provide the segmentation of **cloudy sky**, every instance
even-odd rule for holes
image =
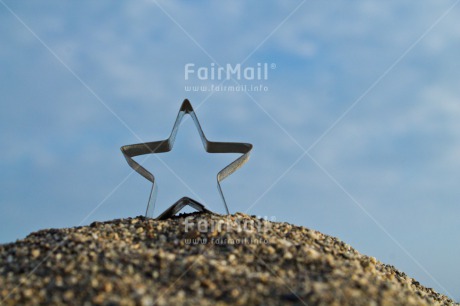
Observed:
[[[459,257],[460,253],[460,187],[460,41],[458,0],[388,1],[285,1],[281,3],[233,1],[222,3],[200,1],[193,4],[183,1],[86,1],[70,2],[54,1],[24,2],[0,0],[0,137],[2,144],[0,155],[0,243],[11,242],[39,229],[85,225],[91,222],[143,215],[149,193],[150,183],[129,168],[119,150],[122,145],[168,138],[182,100],[189,97],[208,139],[218,141],[250,142],[255,146],[250,161],[222,184],[231,212],[238,211],[305,226],[338,237],[363,253],[395,266],[425,284],[460,301]],[[216,187],[216,173],[237,156],[205,154],[192,121],[188,119],[182,123],[173,152],[137,159],[156,175],[159,189],[156,214],[184,195],[197,199],[214,211],[225,212]],[[267,63],[267,79],[201,80],[195,72],[185,78],[185,65],[193,64],[194,69],[241,65],[243,70]],[[227,86],[244,86],[262,91],[229,91]]]

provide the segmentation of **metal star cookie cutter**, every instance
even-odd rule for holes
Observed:
[[[154,175],[147,170],[133,159],[133,157],[146,154],[162,153],[171,151],[173,147],[179,126],[185,114],[187,114],[191,116],[200,135],[205,151],[209,153],[240,153],[242,155],[218,172],[217,177],[217,186],[226,210],[227,214],[230,214],[220,183],[226,178],[237,170],[248,161],[250,153],[253,147],[252,144],[246,143],[224,142],[219,142],[209,141],[205,136],[197,117],[189,100],[185,99],[181,106],[169,138],[159,141],[135,144],[122,146],[121,150],[129,166],[152,183],[152,186],[148,202],[145,216],[149,217],[153,216],[158,189]],[[184,197],[175,203],[156,219],[164,219],[172,216],[183,208],[184,206],[189,205],[200,211],[210,212],[202,204],[190,198]]]

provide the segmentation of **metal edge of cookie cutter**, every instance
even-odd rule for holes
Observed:
[[[155,219],[160,220],[164,220],[168,219],[172,217],[177,213],[184,207],[188,205],[194,208],[199,212],[204,213],[213,213],[207,209],[204,205],[188,197],[183,197],[170,207],[162,213]]]
[[[133,157],[146,154],[163,153],[168,152],[172,150],[179,127],[183,117],[187,114],[191,116],[200,135],[204,148],[207,153],[240,153],[242,155],[218,172],[217,177],[217,184],[219,192],[226,209],[227,214],[230,214],[220,183],[226,178],[237,170],[248,161],[250,153],[253,147],[251,143],[219,142],[209,141],[205,136],[194,110],[189,100],[185,99],[181,106],[169,138],[159,141],[135,144],[122,146],[121,150],[127,162],[131,168],[148,180],[152,182],[152,186],[146,210],[146,217],[153,215],[157,193],[157,186],[154,175],[147,170],[133,159]],[[181,199],[172,206],[174,206],[182,200]],[[166,212],[159,216],[163,216]],[[172,208],[171,206],[167,211]]]

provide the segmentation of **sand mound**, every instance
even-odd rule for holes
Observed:
[[[60,305],[64,304],[83,305],[309,305],[452,305],[453,301],[425,287],[391,266],[383,264],[372,257],[362,255],[340,240],[306,228],[284,223],[268,222],[239,213],[232,216],[223,216],[204,214],[158,221],[141,217],[116,220],[102,223],[96,222],[88,226],[75,228],[42,230],[14,243],[0,245],[0,305]]]

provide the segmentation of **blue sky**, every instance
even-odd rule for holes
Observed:
[[[231,212],[241,211],[309,227],[340,238],[363,253],[395,266],[425,284],[460,301],[459,258],[460,104],[459,57],[460,41],[458,1],[353,1],[349,2],[295,1],[248,3],[242,1],[189,3],[184,1],[97,1],[62,2],[58,1],[24,2],[0,0],[0,138],[3,144],[0,161],[0,242],[11,242],[39,229],[83,225],[94,221],[143,215],[150,184],[129,168],[119,150],[122,145],[165,139],[170,132],[182,100],[189,97],[209,140],[247,142],[254,144],[251,160],[222,184]],[[140,160],[156,175],[159,185],[157,214],[183,195],[198,198],[214,211],[225,212],[216,188],[215,174],[236,156],[205,154],[191,120],[185,120],[180,129],[173,152]],[[266,81],[239,80],[241,85],[263,85],[269,90],[261,92],[187,92],[185,85],[218,85],[218,81],[193,79],[185,80],[184,67],[188,62],[200,67],[243,63],[242,67],[253,67],[260,63],[274,64]],[[236,85],[231,79],[222,85]]]

